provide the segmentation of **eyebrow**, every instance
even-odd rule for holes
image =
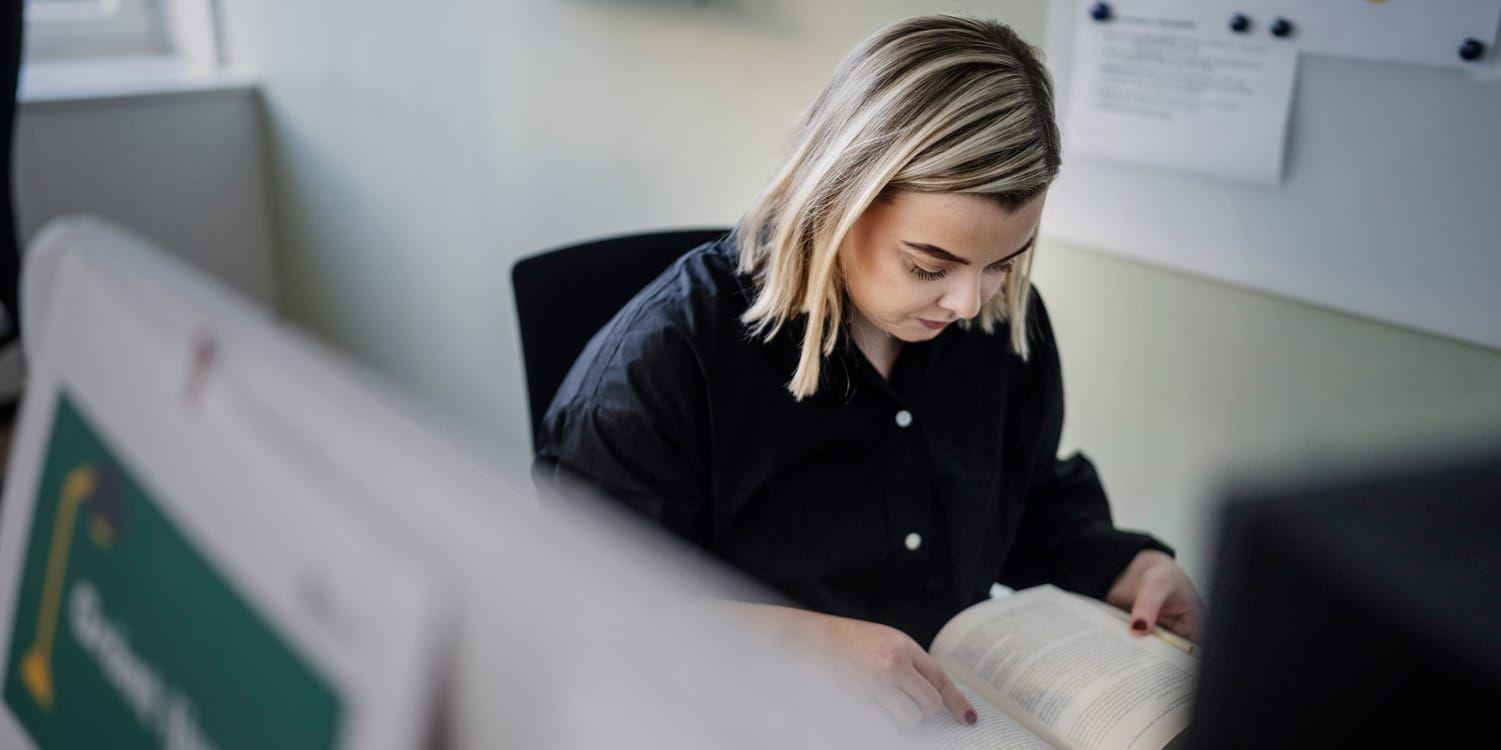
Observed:
[[[941,247],[925,243],[918,243],[902,240],[903,244],[919,252],[941,261],[955,263],[961,265],[970,265],[969,261]],[[994,265],[1008,261],[1026,251],[1034,244],[1036,238],[1034,234],[1018,250],[989,265]]]

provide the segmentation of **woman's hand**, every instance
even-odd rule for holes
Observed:
[[[1157,550],[1142,550],[1116,580],[1106,596],[1106,602],[1131,613],[1131,631],[1141,636],[1150,633],[1159,625],[1197,642],[1201,634],[1205,615],[1205,606],[1191,580],[1170,556]]]
[[[748,624],[786,644],[808,647],[829,658],[836,670],[852,680],[894,718],[899,727],[909,728],[946,709],[962,723],[973,724],[976,720],[975,709],[932,657],[911,638],[901,631],[885,625],[782,606],[737,603],[728,605]]]

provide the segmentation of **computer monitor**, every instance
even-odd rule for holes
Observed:
[[[1501,547],[1501,456],[1501,452],[1417,468],[1383,468],[1358,476],[1235,493],[1223,510],[1194,719],[1187,740],[1195,748],[1350,747],[1473,747],[1501,745]]]

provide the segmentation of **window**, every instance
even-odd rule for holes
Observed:
[[[25,60],[28,65],[43,65],[51,63],[138,59],[174,60],[189,68],[216,65],[217,55],[212,0],[25,0],[26,27]]]
[[[202,88],[221,76],[214,11],[217,0],[25,0],[25,37],[19,96],[22,102]]]

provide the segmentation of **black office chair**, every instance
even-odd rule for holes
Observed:
[[[511,268],[528,394],[534,448],[544,414],[566,374],[591,337],[638,292],[689,249],[727,234],[729,229],[698,229],[620,236],[568,246],[521,259]]]

